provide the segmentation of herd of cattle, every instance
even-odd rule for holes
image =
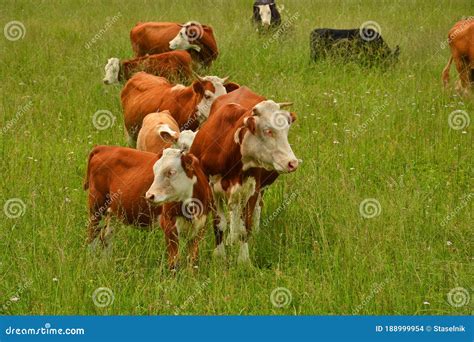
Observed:
[[[88,203],[89,211],[88,244],[109,246],[114,229],[112,222],[114,218],[131,225],[150,229],[159,224],[165,234],[170,269],[175,269],[178,261],[179,239],[185,237],[188,242],[189,262],[194,265],[198,256],[198,245],[204,234],[207,217],[212,216],[216,243],[215,256],[225,256],[225,244],[240,243],[238,261],[249,262],[248,240],[252,230],[258,229],[265,188],[272,184],[280,174],[295,172],[301,162],[294,154],[288,140],[288,132],[296,118],[296,114],[287,110],[291,103],[270,100],[245,87],[216,76],[198,76],[194,71],[196,66],[209,67],[218,56],[218,50],[212,27],[193,22],[182,24],[167,22],[138,23],[131,31],[130,36],[134,58],[124,61],[114,58],[109,59],[105,69],[104,84],[126,81],[121,93],[121,100],[128,143],[132,148],[98,145],[90,152],[84,189],[89,190]],[[341,30],[319,29],[311,33],[312,58],[317,58],[340,40],[356,41],[355,48],[369,54],[377,50],[385,58],[398,54],[399,48],[391,52],[377,32],[372,40],[359,39],[366,33],[359,30]],[[451,31],[449,37],[452,54],[448,67],[453,59],[461,75],[462,86],[470,87],[474,76],[474,26],[472,21],[461,30]],[[281,16],[273,0],[260,0],[254,3],[253,18],[256,24],[269,28],[280,24]],[[224,233],[228,225],[229,232],[224,243]],[[178,82],[191,82],[188,87]]]

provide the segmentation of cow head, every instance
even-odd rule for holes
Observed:
[[[103,80],[104,83],[108,85],[111,84],[117,83],[118,81],[120,69],[120,62],[118,58],[109,58],[107,63],[104,69],[105,69],[105,76]]]
[[[174,147],[183,151],[189,151],[196,135],[198,133],[191,130],[184,130],[180,132],[178,140],[174,143]]]
[[[279,13],[274,0],[259,0],[255,2],[253,7],[254,21],[260,23],[264,27],[268,28],[268,27],[280,24],[281,20],[280,12]]]
[[[212,105],[216,98],[227,93],[227,90],[224,84],[228,79],[228,77],[222,78],[215,76],[208,76],[202,77],[198,76],[198,81],[193,82],[193,89],[196,94],[201,97],[201,99],[196,108],[197,113],[196,113],[200,124],[204,122],[208,118],[210,111]]]
[[[154,179],[152,184],[145,195],[146,199],[156,205],[161,205],[167,202],[180,202],[192,197],[194,185],[197,180],[194,171],[195,167],[199,163],[196,157],[191,154],[183,153],[180,149],[169,148],[164,150],[162,156],[153,166]]]
[[[282,109],[291,104],[287,103],[278,104],[270,100],[259,102],[252,110],[252,114],[244,119],[244,126],[237,131],[234,137],[236,143],[240,144],[240,148],[242,156],[243,169],[246,170],[253,167],[260,167],[269,170],[274,170],[281,173],[286,173],[295,171],[298,166],[298,160],[294,154],[288,141],[288,133],[290,126],[295,119],[295,115]]]
[[[202,25],[196,22],[188,22],[183,25],[179,25],[181,28],[177,35],[169,42],[169,48],[172,50],[186,50],[193,49],[199,52],[201,49],[200,45],[194,44],[204,35],[204,30]]]

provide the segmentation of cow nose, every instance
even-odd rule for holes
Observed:
[[[288,171],[291,172],[295,171],[297,168],[299,163],[297,159],[295,159],[288,162]]]
[[[107,85],[109,84],[109,81],[106,79],[105,80],[104,78],[103,83]]]
[[[148,201],[154,201],[155,197],[155,195],[151,193],[146,193],[146,194],[145,196]]]

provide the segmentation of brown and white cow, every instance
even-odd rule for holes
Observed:
[[[109,58],[105,68],[105,75],[103,82],[108,85],[128,80],[136,73],[140,71],[174,80],[180,80],[184,81],[191,80],[193,75],[192,64],[192,60],[190,54],[186,51],[180,50],[134,58],[121,61],[117,58]]]
[[[188,50],[191,54],[192,58],[205,66],[209,66],[218,56],[218,50],[212,27],[194,22],[188,22],[184,24],[185,25],[171,22],[146,22],[144,23],[138,23],[132,29],[130,33],[131,44],[136,57],[165,52],[173,50]]]
[[[215,227],[217,247],[214,253],[222,256],[225,252],[222,237],[222,232],[225,226],[225,216],[221,205],[226,202],[230,212],[230,243],[240,240],[241,244],[238,261],[249,262],[248,241],[252,226],[252,219],[262,186],[269,184],[275,180],[277,174],[293,172],[297,169],[299,161],[295,156],[288,142],[288,133],[291,123],[296,119],[294,114],[284,110],[288,103],[279,104],[271,100],[266,99],[252,92],[247,87],[242,87],[215,102],[208,120],[204,123],[197,134],[190,151],[199,159],[205,173],[209,177],[218,214],[215,223]]]
[[[190,261],[194,263],[198,255],[198,244],[202,237],[206,219],[212,200],[208,182],[197,159],[190,154],[176,149],[165,149],[162,155],[116,146],[97,146],[90,152],[84,189],[89,190],[88,205],[90,218],[89,222],[87,242],[92,245],[99,242],[104,246],[109,246],[114,229],[111,220],[114,216],[126,224],[151,229],[159,221],[164,232],[167,245],[169,268],[174,269],[178,260],[179,235],[189,234]],[[164,177],[163,188],[158,187],[156,178]],[[98,227],[104,215],[106,223],[104,228]],[[195,209],[196,202],[201,204],[199,211]]]
[[[445,87],[447,87],[449,83],[449,74],[452,61],[454,60],[456,67],[460,77],[459,83],[456,85],[457,90],[462,90],[467,93],[469,89],[471,89],[474,83],[474,17],[468,17],[470,18],[458,22],[452,27],[448,34],[448,40],[451,51],[451,55],[442,73],[442,80]]]
[[[189,130],[180,131],[177,123],[170,114],[169,111],[165,111],[157,113],[150,113],[144,118],[143,123],[138,135],[137,144],[137,149],[143,151],[157,153],[161,153],[163,150],[172,146],[183,151],[189,151],[190,148],[195,136],[196,132]]]
[[[228,78],[222,79],[216,76],[211,76],[201,77],[190,86],[174,85],[164,78],[151,75],[143,72],[139,72],[132,77],[126,84],[121,93],[121,99],[124,116],[124,122],[129,138],[130,146],[134,145],[144,117],[150,113],[158,111],[168,110],[179,125],[180,130],[184,130],[189,129],[195,131],[207,118],[212,104],[216,98],[227,93],[227,89],[232,90],[239,86],[233,83],[224,84]]]

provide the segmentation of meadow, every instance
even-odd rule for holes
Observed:
[[[447,32],[459,18],[473,14],[472,1],[345,1],[281,0],[285,29],[273,34],[259,34],[251,23],[252,0],[142,1],[50,1],[2,0],[0,19],[1,27],[18,20],[24,27],[18,39],[7,39],[7,32],[0,37],[0,207],[0,312],[7,315],[44,314],[221,315],[284,315],[369,314],[464,315],[473,313],[474,271],[472,123],[474,111],[473,97],[463,97],[441,87],[441,72],[448,59]],[[109,57],[132,58],[128,31],[139,21],[170,21],[185,22],[193,20],[213,26],[221,55],[210,68],[199,73],[224,76],[276,101],[293,101],[298,118],[288,136],[296,155],[304,161],[295,173],[281,176],[266,193],[261,228],[250,240],[251,267],[236,264],[237,249],[229,249],[227,261],[213,259],[214,238],[210,222],[201,248],[199,270],[182,269],[175,276],[167,270],[164,237],[160,229],[147,233],[119,224],[112,251],[103,255],[90,254],[85,244],[87,220],[86,192],[82,189],[88,153],[97,144],[126,145],[120,101],[121,85],[105,86],[102,82],[104,65]],[[370,68],[336,59],[312,62],[309,56],[309,34],[315,27],[356,28],[368,20],[376,21],[388,46],[401,45],[399,63],[389,69]],[[101,110],[113,113],[110,127],[100,130],[93,123],[94,114]],[[452,85],[457,76],[454,66],[451,71]]]

